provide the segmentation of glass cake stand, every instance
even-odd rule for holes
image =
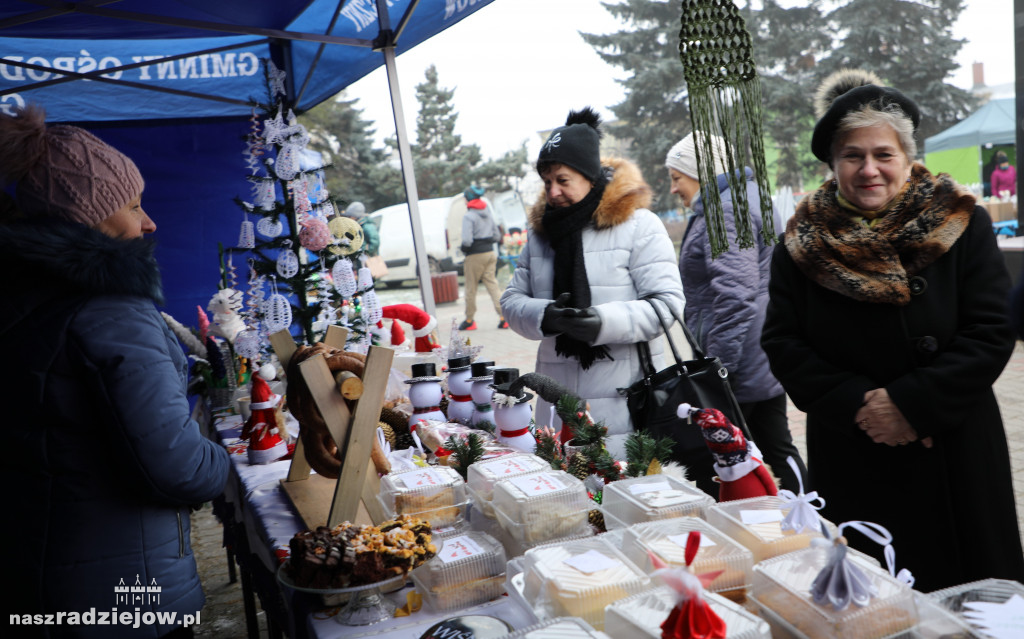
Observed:
[[[324,596],[339,595],[348,595],[348,599],[333,619],[342,625],[355,626],[369,625],[392,618],[396,609],[396,604],[383,595],[384,591],[391,592],[404,585],[406,575],[402,574],[379,582],[343,588],[316,588],[297,586],[287,573],[287,560],[278,569],[277,578],[280,583],[296,591]]]

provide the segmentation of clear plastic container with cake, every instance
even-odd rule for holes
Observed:
[[[566,537],[583,535],[592,532],[587,516],[594,504],[588,495],[582,481],[563,471],[552,470],[499,480],[495,483],[492,504],[499,524],[518,544],[527,547]]]
[[[432,527],[442,528],[455,525],[463,521],[468,503],[464,481],[457,471],[447,466],[429,466],[388,474],[381,477],[378,498],[388,517],[392,517],[402,514],[412,515],[428,521]]]
[[[411,578],[427,606],[435,612],[446,612],[467,607],[495,599],[504,593],[506,555],[501,543],[486,533],[471,531],[461,535],[446,538],[436,543],[438,554],[411,572]]]
[[[662,635],[661,625],[676,604],[676,592],[666,586],[660,586],[615,602],[606,607],[604,632],[613,639],[660,639]],[[726,639],[771,639],[772,635],[769,624],[738,604],[714,593],[706,592],[702,594],[710,607],[726,624]]]
[[[534,473],[552,470],[551,465],[536,455],[525,453],[518,453],[501,456],[492,459],[471,464],[467,470],[467,488],[473,499],[474,509],[479,509],[486,517],[495,518],[491,502],[493,494],[494,486],[500,480]]]
[[[943,608],[972,627],[974,626],[965,615],[971,612],[972,604],[1005,604],[1013,598],[1024,599],[1024,585],[1019,582],[1002,579],[990,578],[955,586],[929,593],[927,597]],[[983,631],[975,629],[979,636],[988,637]]]
[[[812,539],[822,537],[820,530],[805,530],[798,532],[782,529],[782,522],[791,507],[787,502],[777,496],[764,496],[718,503],[708,508],[706,518],[711,525],[752,551],[754,564],[769,558],[809,547]],[[834,536],[837,530],[835,524],[819,518]]]
[[[577,617],[560,617],[547,620],[521,629],[508,635],[506,639],[607,639],[607,635],[596,630],[584,620]]]
[[[707,508],[715,503],[714,499],[693,485],[668,475],[657,474],[619,480],[608,484],[603,492],[601,509],[605,518],[606,526],[609,530],[626,527],[637,523],[685,516],[704,517]]]
[[[650,575],[655,570],[648,553],[652,553],[671,567],[684,567],[686,543],[690,532],[697,531],[701,533],[699,549],[690,567],[691,573],[702,574],[717,571],[723,571],[705,589],[741,603],[745,600],[750,585],[753,566],[753,556],[751,551],[705,521],[695,517],[682,517],[633,525],[623,531],[621,546],[623,553],[640,568]]]
[[[523,571],[522,588],[522,599],[530,605],[538,618],[545,619],[561,616],[580,617],[599,630],[604,627],[604,610],[607,605],[622,598],[647,590],[652,585],[649,577],[618,550],[599,538],[595,537],[563,543],[546,544],[527,550],[521,562]]]
[[[814,545],[808,548],[767,559],[755,565],[750,599],[765,619],[782,634],[802,639],[816,639],[822,637],[833,639],[880,639],[912,631],[918,622],[914,591],[906,584],[895,579],[872,558],[852,549],[846,549],[846,558],[866,576],[875,594],[862,606],[852,602],[840,611],[827,603],[815,603],[811,593],[812,583],[827,563],[831,549],[828,545]]]

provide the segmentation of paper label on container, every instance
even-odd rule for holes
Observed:
[[[514,456],[507,456],[481,464],[481,471],[496,477],[528,472],[539,469],[537,465],[532,459]]]
[[[574,556],[562,562],[586,574],[591,574],[599,571],[622,566],[622,562],[616,559],[603,554],[595,550],[588,551]]]
[[[533,497],[556,492],[565,488],[562,482],[558,480],[555,476],[549,473],[539,473],[535,474],[516,477],[512,477],[507,480],[528,496]]]
[[[982,630],[993,639],[1009,639],[1024,636],[1024,599],[1019,594],[1015,594],[1004,602],[1000,603],[975,601],[963,603],[964,610],[962,613],[971,625]]]
[[[447,486],[450,482],[439,473],[432,468],[423,468],[401,474],[401,480],[407,489],[414,490],[435,488],[442,488]]]
[[[689,534],[671,535],[667,538],[685,550],[686,547]],[[702,534],[699,540],[699,547],[705,547],[714,546],[717,544],[707,536]]]
[[[441,551],[437,555],[443,563],[449,563],[458,560],[482,554],[486,551],[469,536],[463,535],[444,540]]]
[[[775,522],[781,522],[785,516],[780,509],[770,509],[766,510],[741,510],[740,515],[741,521],[745,524],[751,525]]]
[[[634,495],[638,495],[649,492],[658,491],[668,491],[673,490],[667,481],[656,481],[658,482],[639,483],[633,484],[629,486],[630,493]]]

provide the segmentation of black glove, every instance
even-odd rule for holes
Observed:
[[[557,299],[545,308],[541,326],[543,332],[547,334],[564,334],[575,339],[589,343],[596,339],[601,329],[601,319],[593,308],[578,309],[566,306],[571,296],[567,293],[562,293]]]

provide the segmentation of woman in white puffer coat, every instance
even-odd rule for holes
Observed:
[[[626,160],[600,160],[600,117],[588,107],[570,114],[565,126],[555,129],[541,149],[536,169],[544,181],[544,198],[535,205],[529,215],[531,235],[501,301],[502,313],[515,333],[540,341],[535,371],[553,378],[590,403],[592,416],[609,427],[608,450],[618,459],[624,459],[623,438],[633,430],[624,396],[618,392],[642,377],[636,343],[649,342],[656,368],[662,368],[663,328],[647,298],[657,298],[681,316],[684,298],[673,246],[661,220],[648,209],[652,193],[636,166]],[[557,430],[562,426],[546,401],[539,399],[534,413],[537,426],[550,424]],[[669,324],[673,321],[665,310],[661,311]]]

